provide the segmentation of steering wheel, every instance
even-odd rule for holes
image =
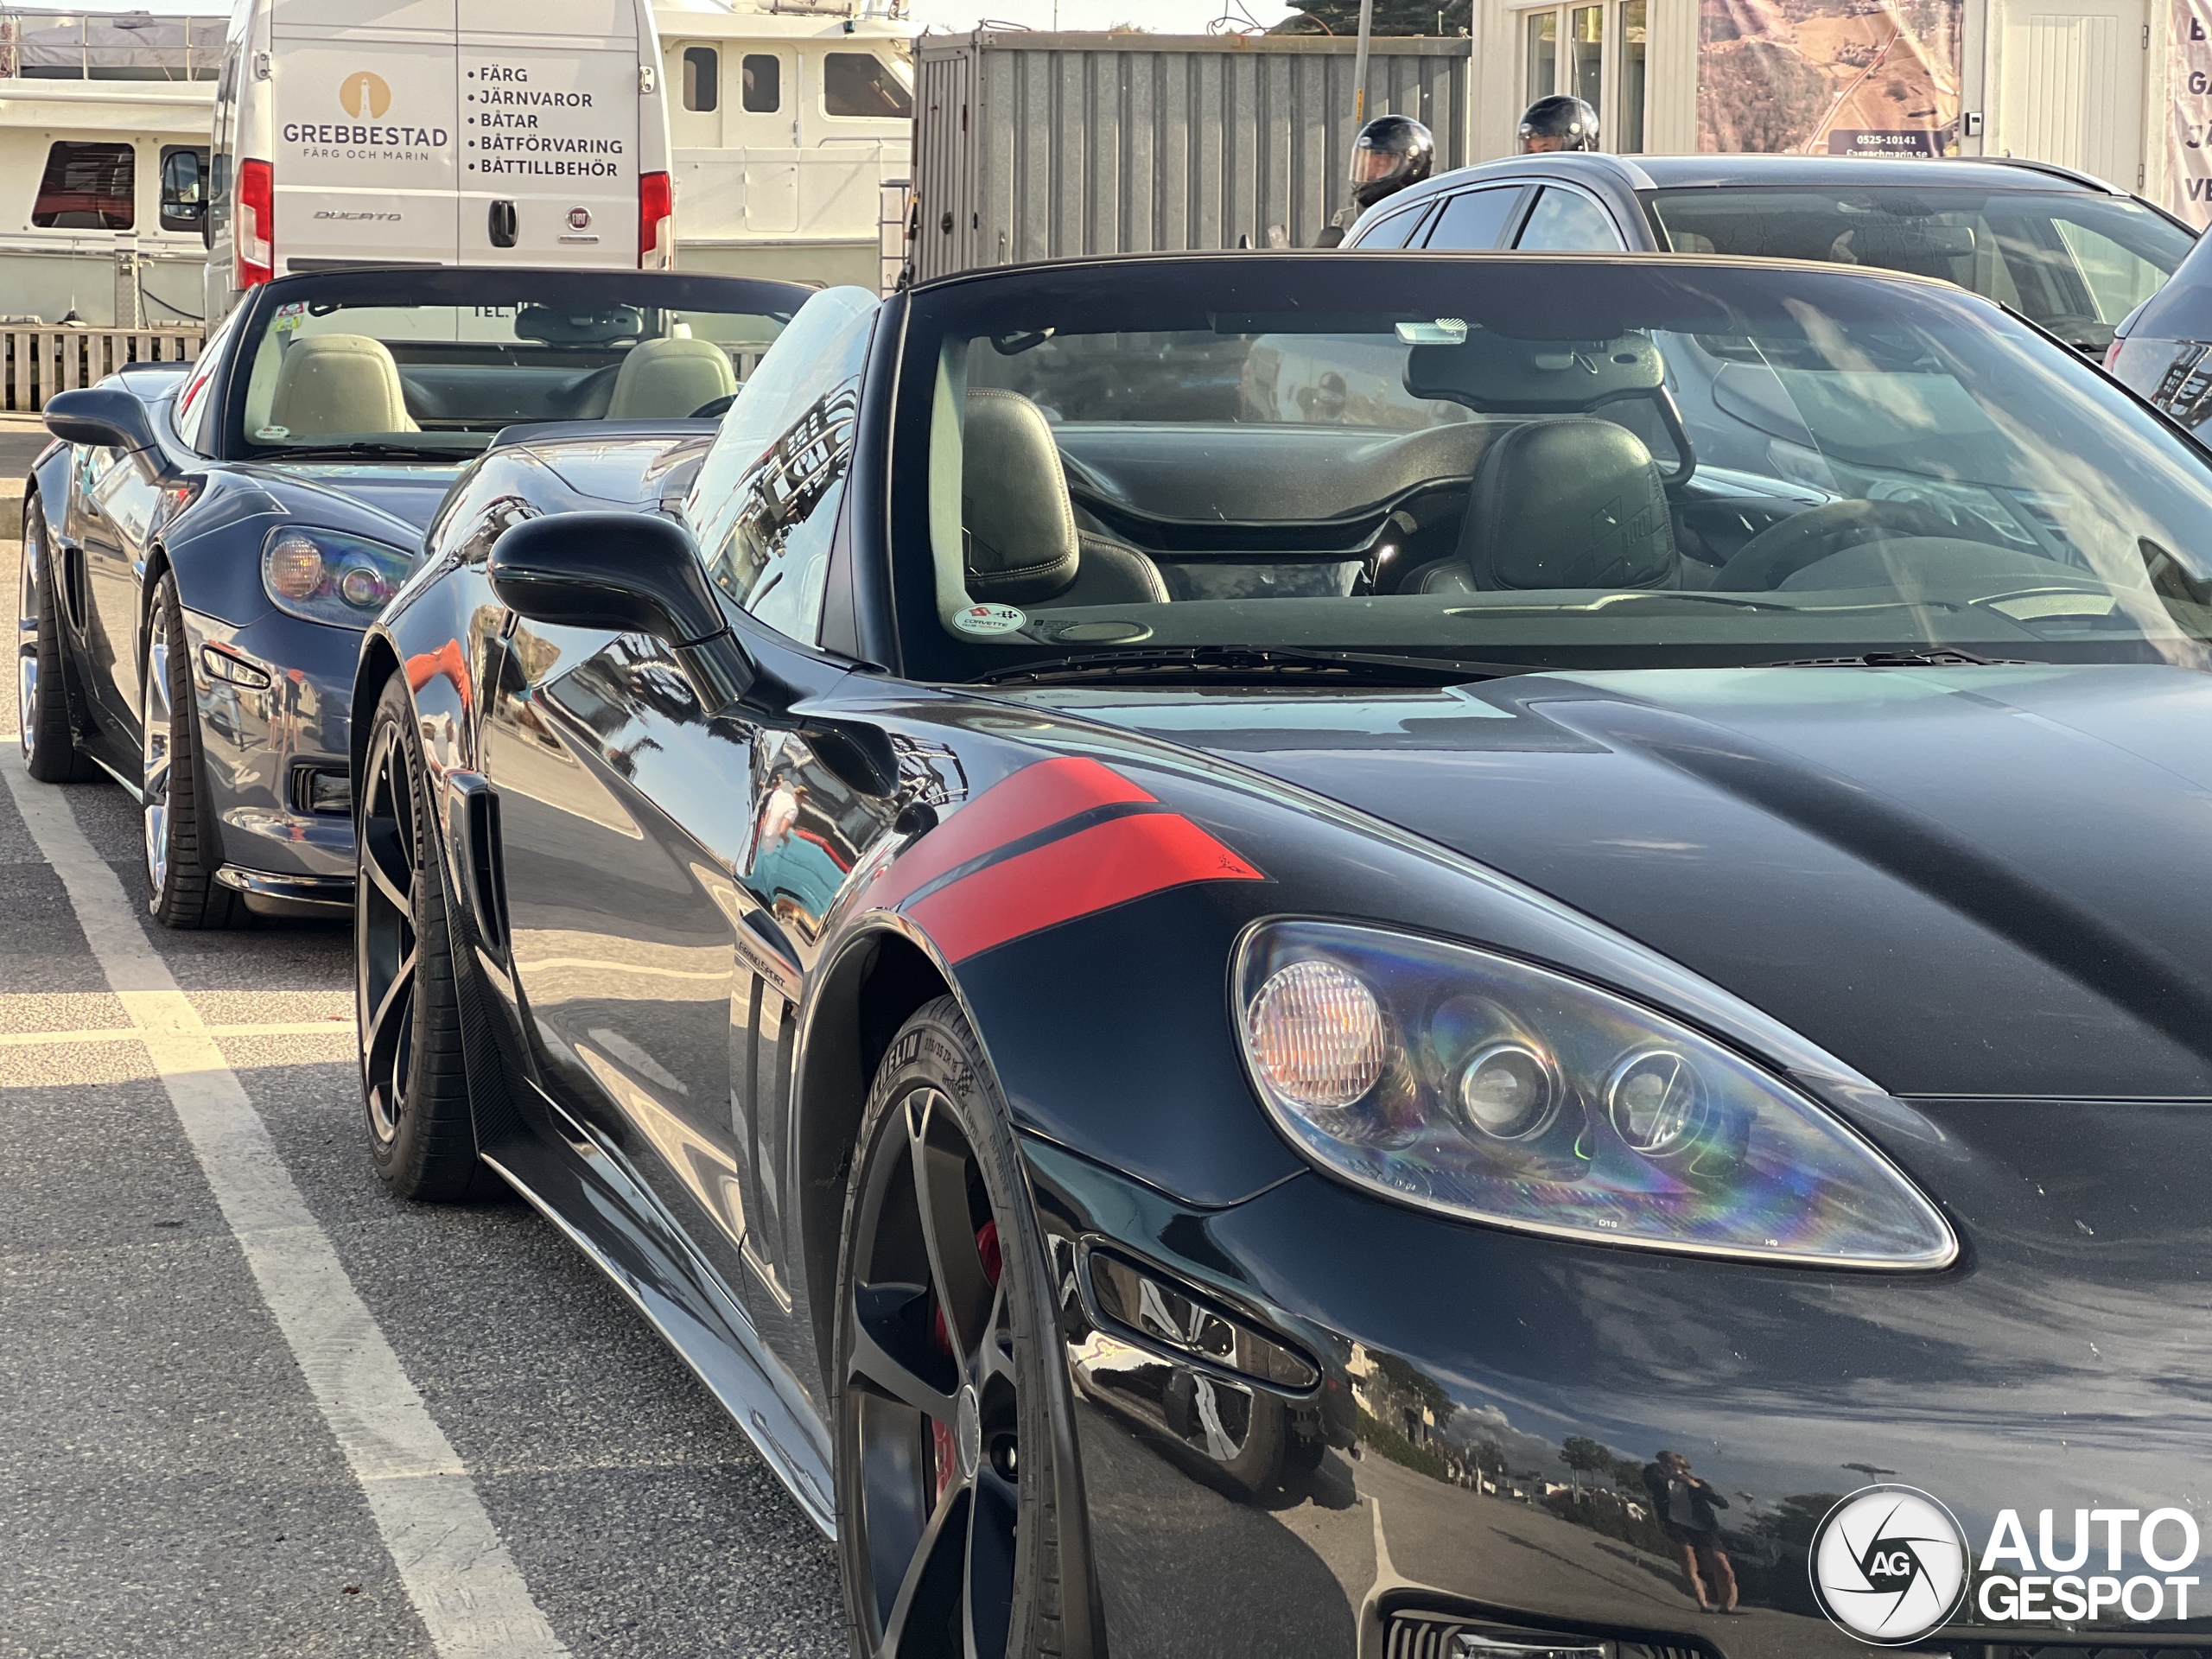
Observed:
[[[1970,514],[1962,523],[1928,503],[1903,499],[1849,499],[1833,502],[1788,517],[1751,537],[1718,571],[1712,584],[1714,590],[1737,592],[1772,591],[1790,575],[1859,542],[1885,537],[1936,537],[2003,544]]]

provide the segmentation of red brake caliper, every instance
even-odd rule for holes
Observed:
[[[931,1438],[933,1491],[931,1504],[933,1510],[957,1475],[957,1453],[952,1426],[931,1418],[929,1424]],[[975,1237],[987,1281],[995,1289],[1002,1272],[1002,1262],[995,1222],[988,1219]],[[934,1344],[939,1351],[949,1356],[952,1351],[942,1303],[932,1294],[932,1331]]]

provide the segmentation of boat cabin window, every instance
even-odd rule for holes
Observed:
[[[121,231],[135,227],[135,155],[130,144],[60,141],[51,144],[32,214],[32,225],[40,228]]]
[[[161,154],[159,219],[162,230],[175,232],[198,232],[207,211],[209,153],[207,146],[164,146]]]
[[[709,113],[716,110],[719,103],[719,49],[711,46],[691,46],[683,49],[683,105],[686,111]]]
[[[833,117],[908,119],[912,116],[912,95],[882,60],[867,53],[830,52],[825,57],[824,92],[826,113]]]
[[[742,92],[741,100],[743,111],[753,113],[774,113],[780,108],[780,60],[773,54],[746,54],[741,62]]]

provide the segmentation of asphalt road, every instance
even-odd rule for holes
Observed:
[[[11,658],[0,711],[0,1659],[376,1655],[549,1659],[553,1656],[824,1655],[843,1651],[833,1555],[727,1417],[613,1287],[520,1202],[428,1209],[392,1200],[369,1166],[354,1078],[347,934],[323,926],[191,936],[147,922],[137,807],[113,785],[48,788],[21,772]],[[488,1528],[462,1556],[404,1522],[420,1473],[394,1465],[372,1411],[348,1403],[378,1389],[401,1397],[416,1442],[451,1448],[434,1485]],[[192,1101],[233,1100],[226,1140],[188,1128]],[[271,1192],[283,1224],[257,1224],[238,1198],[240,1169]],[[306,1341],[300,1322],[354,1296],[365,1313]],[[0,478],[37,438],[0,422]],[[0,542],[0,591],[16,592],[18,544]],[[497,1629],[480,1615],[480,1596],[524,1615]],[[321,1278],[287,1291],[283,1268],[320,1262]],[[74,864],[45,856],[80,833],[91,851]],[[162,1000],[161,968],[183,996]]]

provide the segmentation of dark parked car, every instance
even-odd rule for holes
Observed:
[[[2192,1650],[2208,1338],[2203,1172],[2212,1159],[2212,888],[2194,878],[2212,791],[2212,462],[2075,353],[1951,285],[1795,263],[1277,253],[1039,265],[806,302],[702,452],[685,427],[498,442],[464,473],[429,531],[429,563],[369,632],[352,700],[361,868],[355,951],[371,1150],[394,1191],[434,1199],[512,1182],[616,1279],[718,1395],[839,1551],[857,1654],[1819,1659],[1878,1640],[1977,1659],[2036,1651],[2058,1605],[2070,1639]],[[1413,426],[1236,415],[1224,365],[1289,337],[1394,366]],[[1693,339],[1793,431],[1790,474],[1703,473],[1703,422],[1668,393],[1669,354]]]
[[[1353,226],[1346,247],[1673,251],[1856,264],[1942,278],[2005,304],[2082,350],[2102,354],[2117,324],[2155,290],[2190,251],[2196,233],[2164,211],[2087,175],[2044,163],[2005,160],[1900,160],[1759,155],[1676,156],[1550,153],[1454,169],[1376,205]]]
[[[49,400],[45,421],[59,439],[35,462],[27,489],[18,621],[22,746],[32,776],[54,782],[110,772],[142,799],[152,912],[171,927],[224,926],[244,912],[344,915],[354,875],[346,705],[364,629],[419,563],[423,529],[463,464],[515,424],[590,421],[612,432],[626,421],[698,416],[694,441],[706,441],[738,378],[810,290],[787,283],[622,273],[404,269],[293,276],[260,287],[219,327],[194,365],[148,365]]]
[[[2212,263],[2206,255],[2212,244],[2200,241],[2166,284],[2123,321],[2106,358],[2110,372],[2200,437],[2212,404]]]

